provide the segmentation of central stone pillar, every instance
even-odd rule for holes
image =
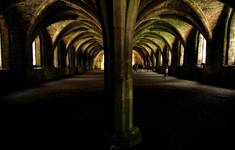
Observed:
[[[141,135],[139,129],[133,125],[133,88],[132,65],[132,43],[134,28],[136,21],[138,10],[139,4],[139,0],[100,0],[99,3],[102,21],[102,25],[104,40],[105,67],[105,90],[107,98],[107,113],[109,114],[108,119],[110,124],[111,130],[111,144],[115,149],[126,147],[131,147],[136,145],[140,143],[141,139]]]

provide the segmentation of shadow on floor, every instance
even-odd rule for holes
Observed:
[[[103,139],[106,129],[104,105],[103,75],[99,73],[92,73],[67,79],[50,82],[28,90],[22,90],[8,94],[1,98],[1,127],[0,134],[2,146],[7,145],[9,149],[13,146],[32,149],[58,148],[69,149],[81,149],[85,150],[92,149],[107,149],[108,145]],[[143,141],[135,150],[149,150],[153,149],[162,150],[197,150],[205,149],[209,150],[214,149],[235,149],[234,138],[235,91],[226,89],[212,87],[199,84],[191,81],[181,80],[171,77],[164,79],[160,76],[151,72],[135,74],[134,79],[134,116],[135,124],[142,130]]]

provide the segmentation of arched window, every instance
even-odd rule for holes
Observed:
[[[235,65],[235,40],[234,33],[230,34],[230,36],[229,49],[228,54],[228,65]]]
[[[104,70],[104,60],[105,62],[104,57],[104,51],[100,51],[95,57],[93,63],[93,68],[96,69],[100,70]]]
[[[135,63],[135,55],[133,51],[132,56],[132,67]]]
[[[205,38],[204,38],[202,34],[199,35],[198,44],[198,53],[197,57],[198,55],[197,60],[197,64],[200,66],[204,65],[206,62],[206,54],[207,42]]]
[[[171,50],[170,52],[168,49],[168,66],[171,66],[172,58]]]
[[[180,43],[179,46],[179,54],[178,52],[179,60],[179,66],[183,66],[184,62],[184,47],[182,43]]]
[[[55,68],[59,68],[60,67],[59,60],[59,50],[58,45],[54,50],[54,59],[53,63],[54,61],[54,66]]]
[[[104,70],[104,58],[105,60],[104,55],[103,53],[102,57],[101,66],[101,70]]]
[[[163,58],[162,53],[160,53],[159,60],[159,66],[162,66],[163,64]]]
[[[34,40],[32,44],[32,56],[33,60],[32,58],[32,63],[34,67],[42,67],[42,54],[41,47],[40,38],[38,35]]]
[[[234,12],[231,18],[230,24],[229,35],[229,46],[227,54],[227,64],[230,65],[235,65],[235,14]]]

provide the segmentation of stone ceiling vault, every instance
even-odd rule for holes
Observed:
[[[18,14],[21,19],[19,21],[27,34],[27,38],[30,44],[35,37],[44,29],[46,29],[52,40],[54,49],[58,43],[63,42],[66,46],[66,48],[73,48],[82,50],[82,52],[90,52],[103,49],[102,26],[102,17],[103,17],[99,11],[99,6],[96,0],[34,0],[15,0],[9,1],[1,1],[1,12],[13,11]],[[168,46],[170,50],[175,40],[180,40],[185,47],[190,31],[194,28],[201,32],[205,38],[209,41],[212,39],[214,30],[217,24],[225,6],[229,5],[235,7],[231,0],[223,0],[219,1],[215,0],[141,0],[137,19],[135,29],[133,44],[133,49],[143,50],[142,54],[150,54],[160,48],[161,50],[164,46]]]

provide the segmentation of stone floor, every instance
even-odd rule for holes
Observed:
[[[154,147],[159,150],[200,150],[205,149],[209,150],[216,149],[231,149],[227,147],[235,147],[234,143],[235,139],[234,137],[235,121],[235,90],[213,87],[205,85],[192,81],[182,80],[171,77],[167,77],[165,80],[160,74],[150,73],[140,73],[135,75],[135,92],[134,96],[135,102],[135,109],[136,123],[142,131],[143,135],[143,142],[140,149],[150,149]]]
[[[172,77],[163,78],[163,76],[157,73],[140,71],[134,74],[134,116],[135,124],[139,127],[142,132],[143,142],[135,149],[140,150],[149,150],[153,149],[162,150],[197,150],[205,149],[209,150],[217,148],[225,150],[229,147],[235,148],[234,142],[235,140],[235,90],[209,86],[192,81],[182,80]],[[73,149],[105,149],[106,147],[103,141],[103,137],[105,129],[104,107],[103,72],[91,72],[86,74],[77,76],[70,78],[41,84],[33,88],[21,90],[9,93],[1,97],[0,114],[1,124],[0,137],[2,145],[7,145],[9,149],[13,146],[34,149],[54,148]]]

